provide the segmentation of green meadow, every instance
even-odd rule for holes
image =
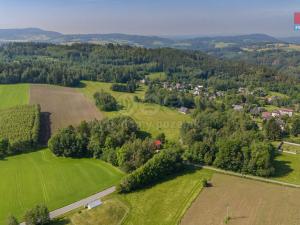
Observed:
[[[178,112],[177,109],[173,109],[155,104],[136,102],[132,99],[136,96],[143,100],[146,89],[146,86],[142,86],[139,90],[134,93],[117,92],[110,90],[111,84],[109,83],[94,82],[84,81],[85,87],[78,89],[82,92],[88,97],[93,100],[93,94],[98,91],[103,90],[112,94],[116,99],[121,106],[121,109],[115,112],[103,112],[106,117],[111,117],[119,115],[127,115],[132,117],[139,125],[142,130],[150,133],[154,137],[160,133],[165,133],[166,137],[171,140],[175,141],[179,139],[179,131],[181,126],[183,122],[191,120],[191,117],[188,115],[184,115]]]
[[[283,153],[278,155],[277,155],[275,159],[275,176],[273,179],[289,183],[300,185],[300,156],[299,154],[295,155],[293,154]]]
[[[213,172],[211,171],[202,169],[202,170],[189,171],[176,177],[172,177],[165,181],[154,186],[139,191],[124,195],[116,194],[111,195],[105,198],[103,205],[93,210],[82,210],[68,214],[57,223],[59,224],[63,222],[75,225],[85,225],[89,224],[108,225],[115,225],[119,224],[130,225],[134,225],[138,224],[149,225],[157,224],[162,225],[171,225],[178,224],[185,212],[203,188],[201,182],[203,178],[211,179]]]
[[[93,194],[101,191],[118,183],[123,173],[116,168],[102,161],[94,159],[81,159],[59,158],[55,156],[47,149],[39,151],[25,154],[6,158],[5,160],[0,160],[0,175],[1,179],[0,186],[0,224],[4,224],[8,216],[12,214],[21,219],[25,211],[37,204],[44,203],[52,210],[59,208]]]
[[[30,85],[28,84],[14,84],[12,85],[0,85],[0,109],[3,109],[15,106],[21,105],[25,105],[29,103],[29,93]]]

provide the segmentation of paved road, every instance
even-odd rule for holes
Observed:
[[[108,195],[112,193],[116,190],[116,187],[114,186],[112,187],[107,189],[103,191],[88,197],[79,201],[73,203],[64,207],[57,209],[51,212],[50,213],[50,218],[52,219],[60,216],[66,213],[81,207],[84,206],[89,203],[96,200]],[[25,225],[25,222],[24,222],[19,225]]]

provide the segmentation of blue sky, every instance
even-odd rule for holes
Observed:
[[[252,33],[264,33],[276,36],[299,36],[300,34],[293,31],[293,13],[300,10],[300,0],[294,0],[186,0],[0,0],[0,28],[10,28],[37,27],[45,29],[58,31],[64,33],[111,33],[115,32],[135,34],[158,35],[228,35]]]

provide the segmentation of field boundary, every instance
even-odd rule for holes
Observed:
[[[273,184],[278,185],[295,188],[300,188],[300,185],[293,184],[280,181],[270,179],[256,176],[243,174],[229,171],[224,170],[216,168],[210,166],[206,166],[197,164],[192,164],[195,166],[199,168],[201,168],[211,170],[220,173],[228,175],[235,176],[248,179],[264,182]]]

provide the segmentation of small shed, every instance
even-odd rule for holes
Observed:
[[[179,107],[179,112],[184,114],[188,114],[189,113],[189,109],[185,107],[181,107],[180,109]]]
[[[92,202],[91,202],[86,205],[86,208],[91,209],[96,208],[98,206],[102,205],[102,204],[101,200],[96,200]]]

